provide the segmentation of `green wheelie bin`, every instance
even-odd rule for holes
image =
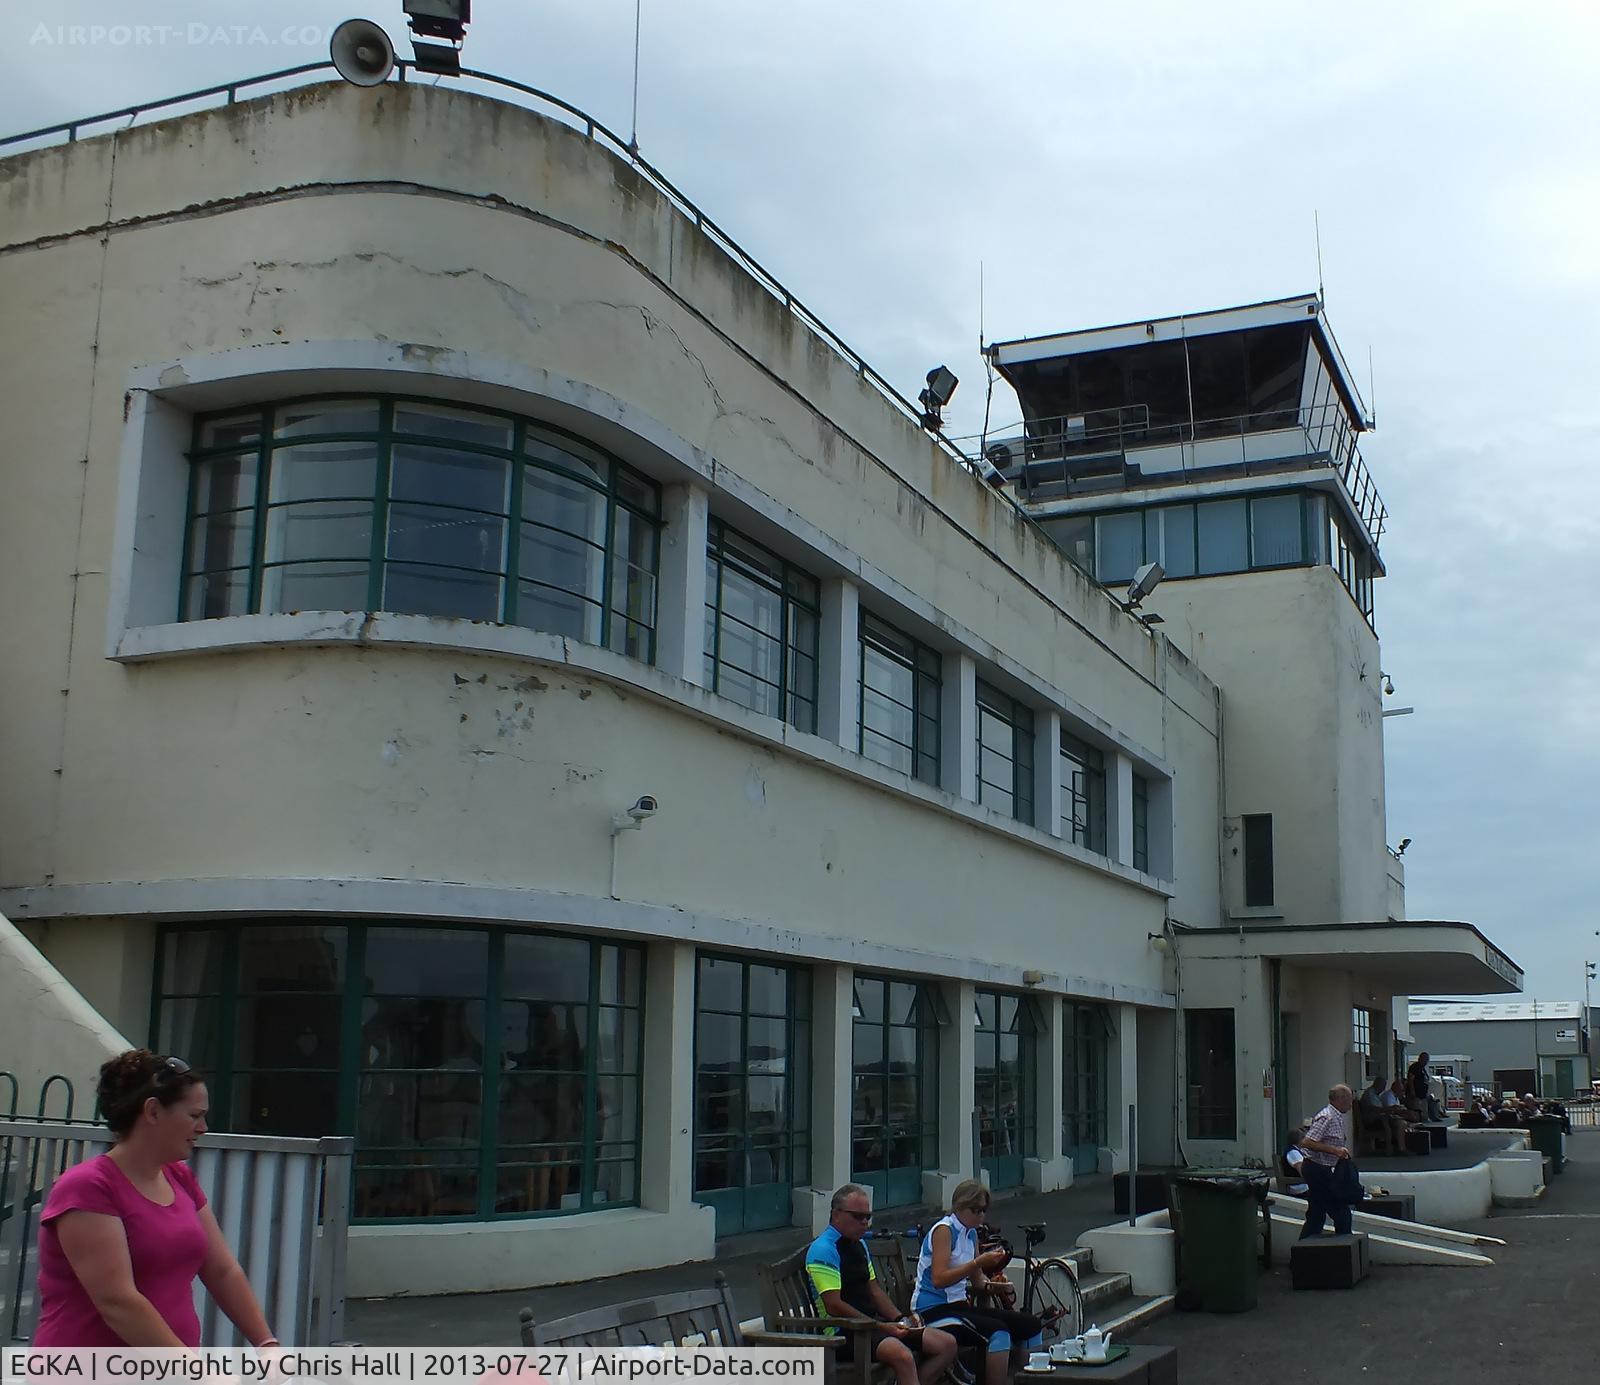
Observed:
[[[1174,1176],[1172,1180],[1179,1241],[1179,1297],[1206,1311],[1222,1313],[1247,1311],[1256,1307],[1258,1274],[1257,1229],[1267,1191],[1266,1176],[1259,1170],[1230,1169],[1201,1169]]]
[[[1563,1123],[1559,1117],[1550,1115],[1531,1116],[1527,1121],[1531,1145],[1542,1154],[1551,1157],[1554,1172],[1559,1173],[1563,1171],[1565,1160],[1565,1139]]]

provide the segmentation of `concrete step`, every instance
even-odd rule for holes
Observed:
[[[1074,1267],[1081,1282],[1084,1277],[1094,1272],[1094,1254],[1092,1248],[1076,1247],[1070,1250],[1045,1258],[1059,1258],[1065,1260]]]
[[[1102,1330],[1113,1333],[1115,1341],[1121,1341],[1174,1310],[1174,1295],[1159,1295],[1148,1297],[1130,1297],[1111,1305],[1116,1316],[1100,1318],[1098,1324]]]
[[[1095,1321],[1102,1317],[1108,1308],[1123,1299],[1132,1296],[1132,1278],[1127,1272],[1092,1272],[1079,1277],[1079,1288],[1083,1299],[1084,1311],[1089,1321]]]

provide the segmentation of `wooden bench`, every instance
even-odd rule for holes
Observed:
[[[1352,1106],[1357,1153],[1384,1153],[1397,1154],[1403,1152],[1397,1145],[1386,1117],[1381,1117],[1376,1120],[1369,1120],[1358,1097]]]
[[[711,1289],[684,1292],[617,1304],[540,1322],[529,1307],[519,1312],[521,1342],[524,1347],[745,1346],[785,1348],[821,1348],[831,1353],[836,1350],[815,1334],[741,1330],[725,1274],[718,1271]]]
[[[808,1244],[775,1263],[758,1266],[758,1280],[765,1328],[770,1332],[819,1334],[829,1329],[842,1328],[855,1341],[849,1362],[839,1362],[830,1356],[829,1370],[835,1379],[866,1385],[894,1379],[891,1370],[870,1360],[872,1323],[821,1317],[806,1266]],[[870,1253],[878,1284],[901,1314],[909,1313],[915,1288],[915,1271],[906,1254],[902,1237],[868,1237],[863,1243]],[[983,1340],[974,1334],[975,1349],[981,1348]],[[981,1350],[976,1365],[981,1369]],[[971,1353],[964,1347],[962,1357]]]

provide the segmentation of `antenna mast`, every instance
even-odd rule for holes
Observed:
[[[1318,294],[1319,304],[1325,305],[1326,301],[1323,280],[1323,271],[1320,238],[1320,221],[1319,214],[1314,208],[1314,229],[1318,278]]]
[[[629,152],[637,157],[638,150],[637,127],[641,17],[642,0],[636,0],[635,48],[634,54],[632,115]]]

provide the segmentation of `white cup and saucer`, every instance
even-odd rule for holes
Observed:
[[[1030,1353],[1024,1370],[1030,1373],[1049,1373],[1053,1368],[1051,1353],[1047,1351],[1035,1351]]]
[[[1082,1359],[1084,1354],[1082,1344],[1075,1338],[1058,1341],[1052,1344],[1049,1353],[1052,1364],[1068,1364]]]

